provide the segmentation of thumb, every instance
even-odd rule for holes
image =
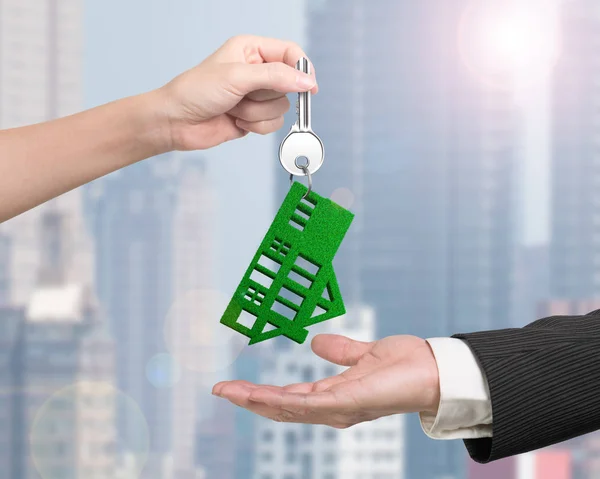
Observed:
[[[369,343],[357,341],[351,339],[343,336],[330,334],[321,334],[314,337],[311,344],[313,352],[322,358],[333,363],[344,366],[354,366],[362,356],[371,350],[375,343]]]
[[[251,64],[237,63],[229,65],[230,70],[226,76],[231,86],[240,96],[244,96],[251,92],[264,89],[267,90],[273,90],[282,93],[290,93],[311,90],[316,84],[316,80],[314,76],[306,74],[290,66],[280,62],[273,63]]]

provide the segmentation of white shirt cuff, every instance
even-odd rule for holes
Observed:
[[[471,439],[487,437],[492,437],[492,410],[489,390],[486,378],[474,355],[468,345],[460,339],[452,338],[433,338],[427,340],[432,349],[438,366],[440,385],[440,403],[437,415],[426,413],[420,413],[421,425],[425,434],[434,439]]]

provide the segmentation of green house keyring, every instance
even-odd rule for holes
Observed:
[[[298,343],[302,343],[307,339],[309,326],[343,315],[346,311],[332,263],[339,247],[354,218],[354,214],[328,199],[313,192],[311,174],[317,171],[323,163],[324,153],[322,142],[310,129],[310,92],[299,94],[297,105],[298,119],[282,143],[280,149],[280,160],[284,169],[290,173],[291,188],[222,317],[221,323],[250,338],[249,345],[279,336],[284,336]],[[297,68],[309,74],[309,62],[303,58],[297,63]],[[293,182],[293,176],[308,176],[308,188],[297,182]],[[299,157],[306,157],[306,164],[299,164]]]

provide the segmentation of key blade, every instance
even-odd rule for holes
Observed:
[[[299,92],[296,105],[297,121],[297,126],[300,131],[311,131],[311,92]],[[296,69],[310,75],[310,64],[307,58],[303,57],[296,63]]]

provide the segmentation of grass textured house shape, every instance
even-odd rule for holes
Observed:
[[[282,335],[299,343],[304,343],[308,334],[308,326],[345,314],[345,308],[333,267],[332,261],[354,217],[352,213],[333,202],[312,192],[304,199],[307,189],[301,183],[295,182],[291,188],[221,319],[221,323],[250,338],[249,345]]]

